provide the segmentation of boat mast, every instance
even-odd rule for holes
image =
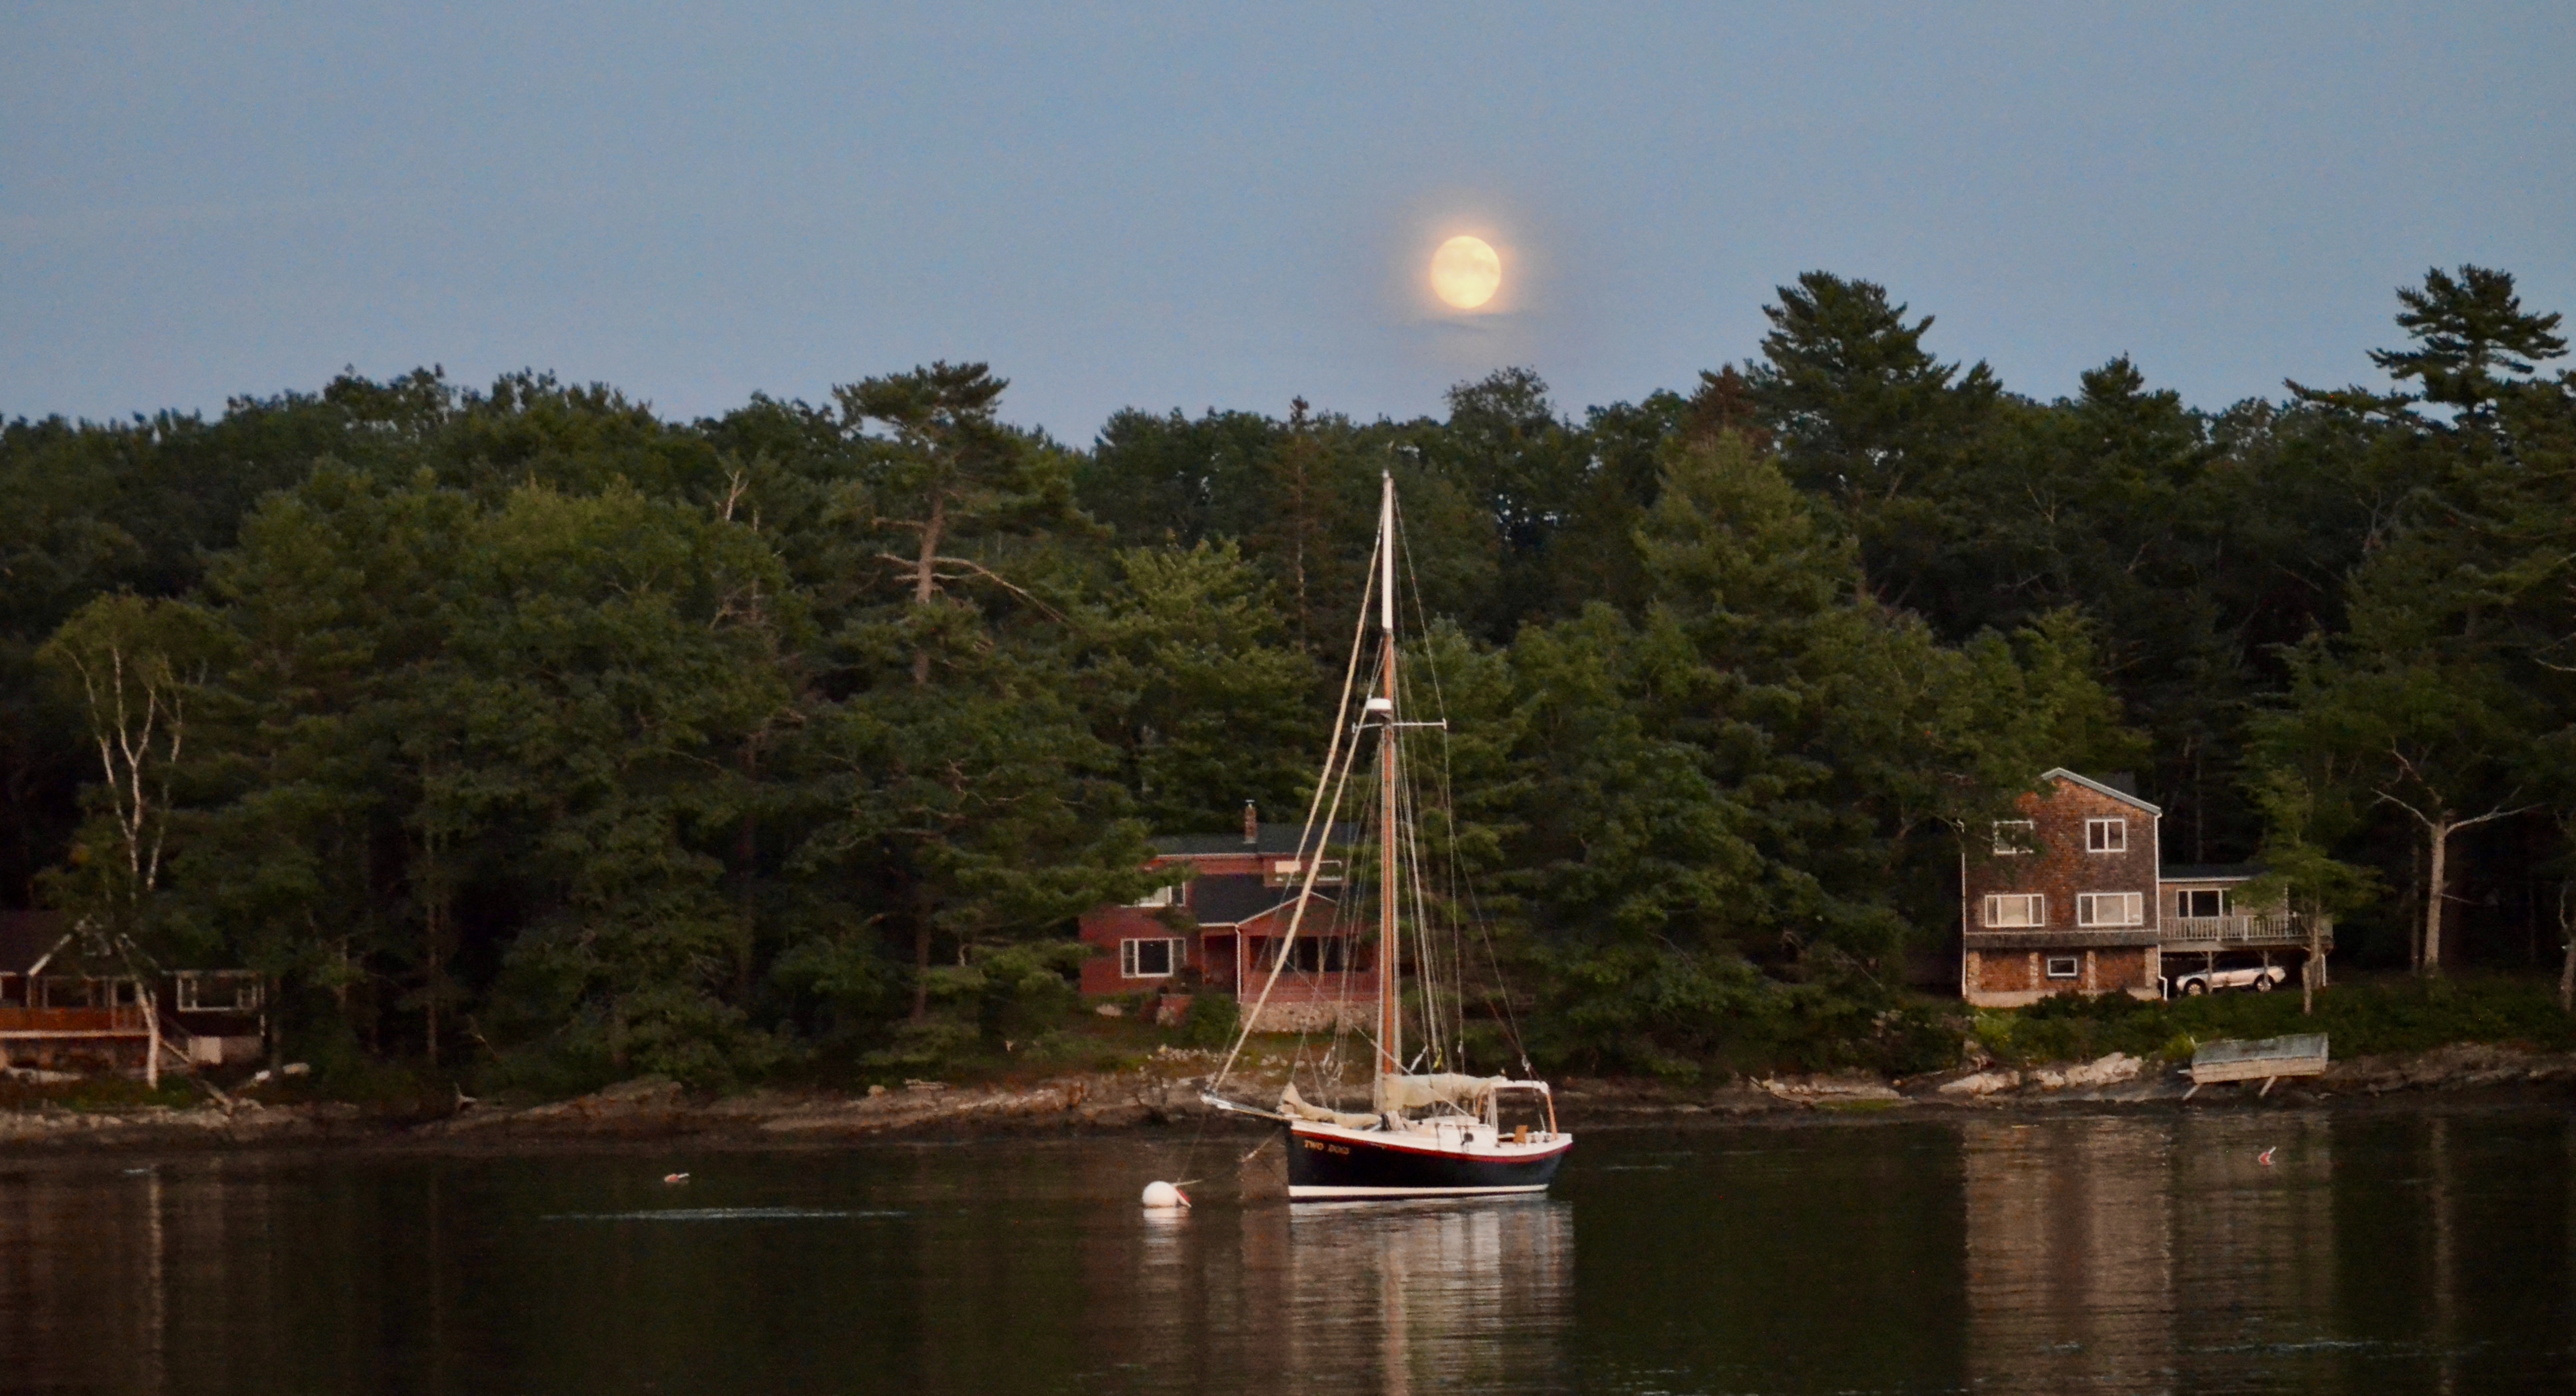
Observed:
[[[1396,734],[1395,541],[1395,499],[1391,471],[1382,474],[1380,607],[1383,689],[1380,774],[1381,876],[1379,999],[1379,1064],[1376,1107],[1383,1113],[1388,1107],[1385,1079],[1402,1071],[1397,902],[1398,875],[1396,790],[1397,768]]]

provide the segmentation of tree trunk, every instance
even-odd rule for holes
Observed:
[[[916,919],[914,950],[915,981],[910,1019],[917,1022],[927,1019],[927,972],[929,965],[931,942],[931,928],[928,920],[926,916]]]
[[[913,894],[915,930],[914,943],[914,960],[915,978],[911,1019],[917,1023],[928,1018],[927,972],[929,968],[933,930],[932,899],[926,889],[916,885]]]
[[[2559,990],[2562,1013],[2576,1013],[2576,883],[2562,884],[2559,908],[2559,918],[2563,951]]]
[[[748,1004],[752,991],[756,953],[755,901],[758,851],[756,812],[747,804],[738,826],[734,851],[740,877],[739,898],[741,924],[737,948],[734,993],[736,1004]],[[742,762],[748,793],[758,787],[757,743],[745,745]]]
[[[443,970],[441,947],[444,930],[444,895],[432,900],[426,911],[427,926],[425,1008],[425,1044],[427,1064],[434,1073],[438,1066],[440,1030],[439,1011]]]
[[[945,493],[933,490],[930,513],[922,529],[920,550],[916,566],[914,598],[916,605],[926,606],[936,597],[938,590],[936,562],[945,527]],[[916,687],[926,687],[929,683],[931,659],[927,646],[915,648],[913,677]]]
[[[2424,880],[2422,859],[2410,850],[2410,872],[2412,876],[2411,897],[2419,901],[2419,907],[2408,909],[2409,973],[2421,976],[2423,961],[2423,922],[2420,912],[2420,902],[2423,892]]]
[[[2302,1016],[2312,1016],[2320,966],[2321,935],[2315,912],[2309,914],[2308,951],[2302,970]]]
[[[2442,921],[2447,899],[2447,842],[2457,825],[2445,817],[2428,821],[2428,869],[2425,894],[2426,901],[2419,972],[2422,976],[2437,979],[2442,978]]]

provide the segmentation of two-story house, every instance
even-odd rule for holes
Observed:
[[[2098,781],[2060,767],[2044,774],[2037,792],[2020,797],[2018,818],[1997,821],[1963,851],[1961,992],[1968,1003],[1983,1007],[2016,1007],[2056,993],[2162,995],[2170,962],[2201,968],[2232,962],[2314,961],[2320,986],[2333,932],[2331,918],[2292,914],[2284,905],[2244,903],[2241,890],[2263,872],[2253,864],[2161,866],[2159,808],[2117,783]]]
[[[1995,821],[1981,845],[1963,852],[1962,997],[1981,1007],[2018,1007],[2055,993],[2127,993],[2147,999],[2161,996],[2158,941],[2160,809],[2132,793],[2059,767],[2042,776],[2039,790],[2018,800],[2020,818]]]

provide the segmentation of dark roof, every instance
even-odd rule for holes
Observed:
[[[1151,842],[1158,853],[1166,855],[1204,855],[1246,853],[1292,856],[1297,852],[1303,824],[1262,822],[1258,824],[1258,842],[1246,842],[1239,831],[1219,834],[1192,834],[1158,837]],[[1331,827],[1326,836],[1327,846],[1346,847],[1357,841],[1358,831],[1356,824],[1342,823]]]
[[[2263,875],[2270,870],[2263,865],[2255,863],[2230,863],[2224,864],[2169,865],[2160,869],[2159,879],[2166,882],[2199,881],[2249,880]]]
[[[2161,814],[2160,808],[2138,796],[2134,791],[2060,767],[2044,773],[2041,780],[2063,779],[2083,786],[2103,795],[2126,802],[2153,814]],[[2123,779],[2114,775],[2113,780]]]
[[[54,948],[63,935],[64,927],[59,913],[47,911],[0,911],[0,973],[24,973],[41,957]]]
[[[1240,923],[1292,900],[1295,889],[1267,884],[1263,877],[1255,875],[1217,875],[1196,877],[1188,886],[1189,910],[1201,924],[1231,925]],[[1331,900],[1321,889],[1316,895],[1319,902]]]

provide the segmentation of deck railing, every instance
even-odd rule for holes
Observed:
[[[0,1037],[85,1037],[142,1036],[147,1033],[144,1011],[138,1004],[107,1007],[42,1007],[0,1006]]]
[[[2214,946],[2235,945],[2304,945],[2311,937],[2311,918],[2301,913],[2278,912],[2233,914],[2211,917],[2164,917],[2159,936],[2166,944],[2183,943]],[[2332,918],[2322,918],[2314,928],[2326,941],[2332,941]]]

